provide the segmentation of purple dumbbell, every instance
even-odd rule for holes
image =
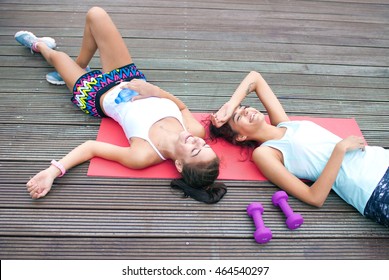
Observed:
[[[302,216],[300,214],[294,213],[292,209],[289,205],[287,201],[288,200],[288,196],[286,192],[284,191],[278,191],[272,196],[272,200],[273,204],[277,207],[280,207],[287,219],[286,220],[286,224],[288,228],[292,230],[296,229],[302,225],[304,220]]]
[[[270,229],[266,227],[265,226],[262,218],[262,214],[264,210],[261,204],[262,203],[254,202],[250,204],[249,204],[247,208],[247,212],[248,216],[252,217],[253,220],[256,227],[256,230],[253,235],[256,242],[259,243],[267,243],[272,237],[272,233]]]

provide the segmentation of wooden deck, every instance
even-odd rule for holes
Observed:
[[[45,199],[32,200],[24,188],[28,178],[48,165],[51,159],[58,159],[78,144],[96,137],[100,121],[84,115],[72,105],[67,88],[49,85],[45,80],[45,74],[52,70],[39,55],[33,55],[16,43],[12,35],[25,28],[40,36],[55,37],[60,49],[76,57],[81,41],[85,14],[91,6],[100,6],[109,11],[129,46],[135,62],[145,73],[149,80],[181,97],[193,111],[212,112],[225,102],[243,77],[251,70],[260,71],[279,97],[288,114],[324,117],[355,118],[369,144],[389,147],[389,3],[385,0],[325,0],[295,1],[273,0],[269,1],[239,0],[139,0],[91,1],[5,0],[0,3],[0,259],[300,259],[389,259],[389,229],[364,218],[332,192],[323,208],[317,209],[290,198],[292,207],[306,218],[303,227],[293,232],[286,228],[283,216],[271,203],[271,195],[278,189],[269,182],[226,181],[229,191],[225,198],[217,205],[205,205],[190,199],[182,199],[170,190],[169,180],[150,180],[86,177],[88,163],[80,165],[55,182],[53,189]],[[264,221],[273,230],[273,239],[265,245],[256,244],[252,237],[254,226],[245,209],[252,201],[261,201],[265,208]],[[99,68],[97,57],[91,64],[92,68]]]

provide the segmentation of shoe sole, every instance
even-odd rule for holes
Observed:
[[[56,82],[52,81],[48,81],[47,79],[47,82],[53,85],[60,86],[61,86],[65,85],[65,82],[61,82],[55,81]]]
[[[65,82],[55,81],[51,81],[47,80],[47,82],[53,85],[60,86],[65,85]]]
[[[64,85],[67,84],[63,81],[53,80],[48,79],[47,75],[46,77],[46,81],[51,84],[56,85]]]

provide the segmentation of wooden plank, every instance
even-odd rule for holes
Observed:
[[[198,211],[187,209],[172,211],[159,210],[157,215],[156,210],[127,210],[57,209],[18,209],[4,208],[0,209],[0,221],[2,225],[0,232],[0,236],[24,236],[93,237],[115,237],[174,238],[178,237],[217,238],[250,238],[255,230],[253,223],[244,210],[239,212],[218,211],[211,206],[208,211]],[[389,238],[388,230],[375,222],[361,217],[356,213],[343,213],[339,215],[329,212],[313,212],[304,216],[304,224],[299,230],[291,231],[286,227],[284,215],[277,211],[277,215],[273,213],[264,212],[263,217],[265,223],[272,231],[274,235],[283,238],[319,238],[325,236],[331,236],[331,238]]]
[[[366,104],[372,104],[373,108],[385,107],[385,102],[389,100],[387,89],[367,88],[335,88],[320,86],[285,86],[273,86],[273,90],[280,100],[295,101],[302,104],[314,101],[313,106],[318,106],[324,100],[330,104],[344,101],[355,102],[366,102]],[[17,89],[9,85],[4,84],[3,91],[0,95],[3,101],[0,105],[4,107],[4,110],[16,102],[25,107],[34,110],[40,110],[44,111],[46,105],[41,101],[53,102],[53,108],[59,104],[65,105],[65,109],[75,106],[70,102],[71,94],[66,87],[57,87],[42,85],[42,80],[38,81],[22,81],[18,84],[21,86]],[[227,101],[238,85],[213,83],[214,84],[202,83],[198,83],[190,81],[168,82],[152,82],[160,87],[169,91],[182,98],[193,99],[194,95],[201,99],[210,98],[221,99],[220,102]],[[250,94],[246,100],[252,101],[253,104],[259,103],[255,94]],[[215,107],[206,106],[206,110],[219,108]],[[371,106],[366,106],[366,110],[371,109]],[[31,98],[26,99],[27,96]],[[204,102],[204,105],[208,103]]]
[[[227,44],[223,41],[181,40],[145,39],[133,38],[124,39],[135,59],[140,58],[159,58],[162,54],[164,58],[173,59],[195,59],[239,61],[243,60],[252,61],[275,62],[313,63],[339,65],[386,66],[389,60],[387,48],[372,48],[361,46],[360,47],[307,45],[295,44],[282,44],[264,43],[253,42],[242,45],[240,42],[231,42]],[[60,49],[72,56],[77,56],[80,47],[69,47],[73,45],[81,46],[81,38],[70,37],[57,39],[57,44],[62,47]],[[21,48],[16,48],[10,45],[5,47],[0,50],[0,54],[16,55],[20,54]],[[0,41],[5,41],[4,44],[8,43],[7,37],[1,36]],[[221,48],[224,52],[219,52]]]
[[[191,237],[181,238],[153,238],[152,242],[143,238],[119,238],[111,239],[95,237],[88,238],[84,237],[78,238],[60,238],[43,237],[39,238],[25,237],[1,237],[0,242],[0,259],[110,259],[142,260],[163,259],[183,259],[187,260],[204,259],[225,260],[229,259],[236,260],[258,260],[262,259],[271,260],[287,259],[332,260],[346,259],[351,260],[381,260],[389,258],[389,239],[371,239],[335,238],[329,239],[325,238],[311,239],[278,238],[274,237],[267,245],[256,244],[251,237],[240,239],[218,238],[210,238],[206,240]]]
[[[333,117],[339,116],[348,117],[352,117],[375,114],[384,118],[387,116],[387,106],[382,102],[366,102],[342,100],[316,100],[313,105],[312,100],[280,99],[286,112],[292,115],[311,115],[314,108],[314,114],[333,114]],[[47,111],[43,104],[38,108],[28,105],[25,110],[16,115],[3,114],[4,118],[4,122],[8,121],[13,122],[28,123],[34,121],[46,123],[48,119],[52,123],[72,123],[75,119],[79,122],[85,120],[95,124],[100,121],[95,119],[91,120],[91,117],[81,114],[77,108],[67,100],[62,102],[55,98],[48,97],[42,100],[52,102],[52,111]],[[182,96],[178,95],[187,105],[193,112],[213,112],[222,106],[226,102],[226,98],[219,98],[215,96],[202,96],[201,101],[193,99],[193,96]],[[262,108],[255,99],[250,97],[244,102],[259,109]]]
[[[328,88],[336,91],[345,92],[349,91],[348,97],[356,98],[353,94],[354,89],[376,90],[380,92],[389,88],[389,83],[386,78],[366,77],[333,76],[325,75],[304,75],[298,74],[270,73],[264,72],[260,69],[257,69],[266,79],[277,95],[281,93],[277,89],[278,87],[292,90],[296,87],[307,88],[308,98],[316,92],[308,92],[310,88],[314,89],[319,87]],[[197,86],[201,86],[205,83],[204,87],[212,89],[217,86],[228,86],[228,92],[224,92],[226,97],[236,88],[239,83],[251,69],[245,71],[239,72],[221,71],[223,72],[205,71],[200,72],[189,69],[187,71],[147,69],[146,73],[148,79],[164,88],[172,87],[178,82],[182,88],[187,83],[194,83],[189,88]],[[43,65],[32,72],[23,67],[12,67],[12,71],[5,67],[0,67],[0,74],[3,79],[0,79],[1,87],[5,89],[4,92],[9,92],[14,90],[9,84],[3,81],[13,78],[15,75],[19,77],[21,91],[31,92],[35,87],[29,86],[29,82],[39,81],[40,91],[58,93],[69,93],[65,87],[48,85],[44,80],[44,77],[47,72],[55,70],[53,68]],[[369,94],[369,96],[362,95],[356,96],[360,100],[367,98],[372,98],[376,94]],[[219,95],[223,93],[224,87],[218,91],[214,90]],[[98,69],[100,67],[98,62],[92,66]],[[327,98],[327,96],[319,96],[322,98]],[[201,90],[196,93],[202,94]],[[329,96],[334,98],[334,95]]]
[[[306,16],[299,21],[296,20],[296,16],[290,19],[286,18],[274,18],[274,12],[270,18],[256,11],[244,11],[234,10],[224,14],[220,12],[216,18],[215,13],[213,9],[192,9],[190,18],[187,14],[177,13],[172,16],[171,14],[155,13],[150,17],[151,13],[147,14],[141,12],[134,12],[134,8],[128,11],[111,12],[114,16],[115,22],[119,28],[123,28],[129,23],[128,15],[131,14],[131,20],[132,28],[139,29],[150,29],[159,28],[158,23],[164,22],[164,27],[168,29],[177,30],[186,30],[190,31],[203,30],[217,31],[221,30],[236,31],[242,30],[248,24],[255,29],[279,30],[280,27],[284,27],[283,31],[289,35],[298,34],[316,33],[316,35],[331,36],[343,36],[351,37],[363,35],[375,38],[381,38],[386,35],[377,28],[381,23],[387,23],[383,16],[383,21],[376,23],[367,23],[359,21],[344,21],[340,24],[332,19],[326,20],[317,20],[318,15],[312,16],[310,20]],[[57,21],[53,22],[46,12],[34,11],[33,13],[16,10],[7,12],[0,20],[0,25],[5,26],[9,26],[9,19],[14,18],[18,18],[20,24],[33,28],[49,26],[56,28],[62,27],[61,23],[66,21],[71,17],[68,27],[72,27],[83,26],[85,12],[62,12],[57,14]],[[230,20],[232,11],[236,20]],[[188,25],[182,25],[185,21]],[[144,23],[149,23],[146,27]],[[31,26],[31,19],[33,23]]]
[[[148,70],[178,70],[185,71],[189,69],[196,71],[223,71],[227,69],[234,72],[247,72],[253,70],[266,73],[294,74],[339,76],[350,76],[359,77],[357,76],[369,77],[388,78],[388,71],[387,67],[375,66],[341,65],[335,65],[311,63],[275,62],[251,61],[229,61],[207,60],[198,59],[178,58],[173,61],[169,59],[161,58],[156,58],[138,58],[136,61],[137,66],[145,71]],[[24,66],[28,68],[42,67],[49,68],[42,58],[37,59],[31,56],[7,57],[1,59],[5,66],[16,66],[20,67]],[[22,49],[27,55],[29,50]]]
[[[222,181],[227,185],[228,192],[223,202],[211,207],[188,198],[183,198],[183,194],[170,189],[170,180],[154,179],[149,179],[147,183],[140,179],[133,179],[129,178],[112,180],[105,178],[89,178],[79,173],[70,175],[66,179],[60,179],[56,182],[47,198],[38,200],[31,199],[25,185],[29,178],[25,172],[13,179],[20,182],[13,185],[9,182],[10,178],[1,176],[4,182],[0,189],[2,206],[6,208],[45,209],[63,209],[74,208],[88,210],[92,209],[143,210],[154,210],[181,211],[192,210],[207,211],[211,209],[221,211],[239,211],[243,213],[249,204],[256,201],[260,202],[271,215],[280,216],[279,210],[274,207],[271,202],[272,195],[279,189],[270,183],[262,182],[238,182],[226,180]],[[338,197],[335,193],[331,193],[323,208],[312,207],[290,197],[289,205],[304,216],[308,216],[312,213],[350,213],[357,220],[365,220],[355,210]]]

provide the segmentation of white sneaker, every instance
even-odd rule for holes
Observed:
[[[50,84],[57,85],[65,85],[65,83],[59,73],[55,71],[54,71],[47,74],[46,75],[46,79]],[[85,69],[88,73],[91,70],[89,66],[88,65]]]
[[[30,49],[32,53],[36,53],[40,51],[36,48],[36,43],[40,42],[44,42],[49,48],[53,49],[56,47],[56,43],[54,39],[50,37],[43,37],[39,38],[37,37],[32,33],[28,31],[19,31],[14,36],[17,42],[18,42],[22,45]]]

